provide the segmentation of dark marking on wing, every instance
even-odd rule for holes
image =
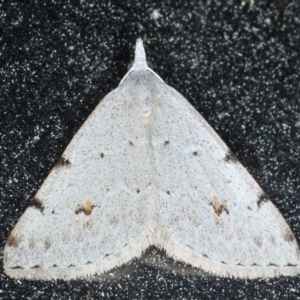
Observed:
[[[44,206],[41,200],[35,197],[34,197],[29,204],[29,207],[32,207],[38,210],[39,210],[42,214],[44,210]]]
[[[34,266],[29,269],[36,269],[41,268],[41,266],[37,265]]]
[[[165,146],[169,144],[170,142],[169,141],[165,141],[164,144]]]
[[[283,237],[286,242],[293,242],[295,238],[293,233],[290,229],[286,229],[285,233],[284,233]]]
[[[299,265],[295,265],[291,263],[289,263],[285,266],[292,267],[297,267]]]
[[[230,149],[228,149],[227,154],[225,156],[224,161],[226,162],[230,162],[235,163],[239,162],[238,158],[235,155]]]
[[[229,213],[229,212],[226,201],[225,200],[222,204],[220,201],[216,196],[213,196],[213,199],[211,200],[210,205],[212,205],[216,214],[219,216],[220,216],[220,215],[224,210],[228,215]]]
[[[268,196],[263,192],[263,193],[259,195],[259,197],[257,201],[257,205],[259,209],[260,208],[262,204],[267,203],[269,200]]]
[[[140,193],[140,190],[138,188],[136,192],[139,193]]]
[[[202,256],[209,259],[208,255],[206,254],[202,254]]]
[[[104,153],[101,153],[100,156],[102,158],[104,158]]]
[[[170,195],[170,191],[167,191],[167,194]]]
[[[132,147],[133,146],[133,142],[131,141],[129,141],[129,143]]]
[[[193,154],[194,156],[198,156],[198,152],[196,151],[194,151]]]
[[[272,263],[271,263],[267,266],[272,266],[279,267],[279,265]]]
[[[14,266],[16,267],[12,267],[9,269],[25,269],[23,267],[19,266]]]
[[[14,248],[18,247],[19,243],[20,245],[21,240],[22,239],[12,234],[10,234],[7,240],[6,245],[10,247],[16,247]]]
[[[84,205],[78,204],[77,205],[75,210],[75,214],[84,213],[86,215],[91,215],[93,208],[95,207],[90,200],[87,200]]]
[[[58,160],[55,166],[56,167],[63,167],[68,166],[72,163],[67,159],[66,160],[64,156],[61,156]]]

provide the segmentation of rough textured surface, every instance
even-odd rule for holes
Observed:
[[[154,65],[153,69],[170,85],[174,87],[188,99],[202,114],[246,167],[281,211],[299,240],[300,235],[299,214],[300,216],[299,195],[300,178],[299,157],[299,42],[299,4],[291,1],[253,2],[200,2],[196,1],[150,2],[139,4],[135,2],[114,2],[109,5],[86,1],[82,3],[27,3],[13,1],[1,6],[1,118],[1,207],[0,218],[2,249],[10,231],[74,134],[101,98],[116,86],[125,72],[137,36],[148,37],[149,41],[146,45],[148,58]],[[162,257],[155,254],[153,259],[155,263],[150,266],[143,261],[135,261],[129,266],[115,272],[99,282],[42,282],[14,281],[1,274],[0,296],[4,299],[52,299],[63,298],[156,299],[161,298],[198,299],[224,299],[267,298],[296,299],[299,295],[299,277],[268,280],[239,280],[204,277],[187,272],[184,266],[178,265],[179,273],[167,267]],[[149,18],[156,8],[162,16],[156,20]]]

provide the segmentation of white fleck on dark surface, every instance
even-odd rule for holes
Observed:
[[[133,47],[137,37],[144,37],[148,60],[152,62],[154,71],[167,83],[183,94],[208,121],[277,206],[289,224],[299,243],[300,233],[299,217],[300,213],[300,129],[296,126],[299,116],[300,43],[299,2],[250,3],[246,1],[223,4],[217,1],[178,1],[172,2],[150,1],[146,3],[118,1],[108,5],[92,1],[70,4],[59,0],[50,4],[33,2],[27,3],[12,1],[1,5],[0,72],[1,76],[0,151],[2,166],[0,173],[0,220],[1,262],[4,244],[11,230],[77,130],[102,97],[118,85],[133,57]],[[205,276],[189,271],[185,266],[165,260],[162,254],[152,254],[152,265],[142,260],[135,260],[128,266],[98,281],[85,280],[48,282],[20,280],[15,281],[5,276],[1,263],[0,278],[0,299],[234,299],[296,299],[300,297],[299,286],[299,277],[264,280],[237,280]],[[156,8],[163,17],[155,21],[149,17]]]

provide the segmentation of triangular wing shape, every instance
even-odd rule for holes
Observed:
[[[9,236],[4,251],[4,267],[7,274],[17,278],[60,278],[67,279],[100,273],[120,265],[139,255],[150,245],[164,248],[170,256],[217,275],[250,278],[299,274],[299,249],[292,232],[282,216],[253,179],[214,131],[182,95],[167,85],[147,66],[142,41],[138,39],[134,64],[117,88],[104,98],[84,124],[65,151],[59,162],[50,174]]]
[[[267,277],[272,277],[280,275],[297,275],[300,270],[299,248],[291,230],[281,214],[247,171],[240,163],[221,139],[195,109],[189,104],[185,98],[174,89],[156,79],[157,85],[155,99],[155,111],[152,125],[153,147],[157,193],[158,197],[159,227],[161,239],[159,243],[164,248],[170,256],[215,274],[223,276],[230,276],[246,278]]]
[[[148,141],[142,123],[143,119],[136,115],[136,111],[131,98],[132,92],[125,84],[106,96],[89,117],[75,136],[23,215],[9,236],[4,251],[4,265],[6,273],[12,277],[41,278],[61,278],[66,279],[103,272],[119,265],[141,254],[148,247],[147,228],[153,227],[150,202],[154,185],[150,184],[152,175]]]

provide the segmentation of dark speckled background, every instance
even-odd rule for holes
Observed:
[[[106,94],[118,85],[133,57],[135,40],[139,36],[144,38],[148,59],[152,62],[154,70],[169,84],[181,92],[215,129],[278,207],[290,225],[298,241],[300,240],[300,48],[300,1],[119,1],[0,1],[0,156],[1,160],[0,181],[0,299],[300,299],[300,277],[265,280],[239,280],[196,275],[187,271],[184,266],[170,263],[171,267],[166,266],[162,255],[153,254],[154,265],[141,260],[135,260],[128,266],[123,267],[97,281],[87,280],[47,282],[9,279],[3,272],[2,259],[5,240],[33,196],[75,133],[97,104]],[[162,16],[155,20],[150,17],[155,8]]]

